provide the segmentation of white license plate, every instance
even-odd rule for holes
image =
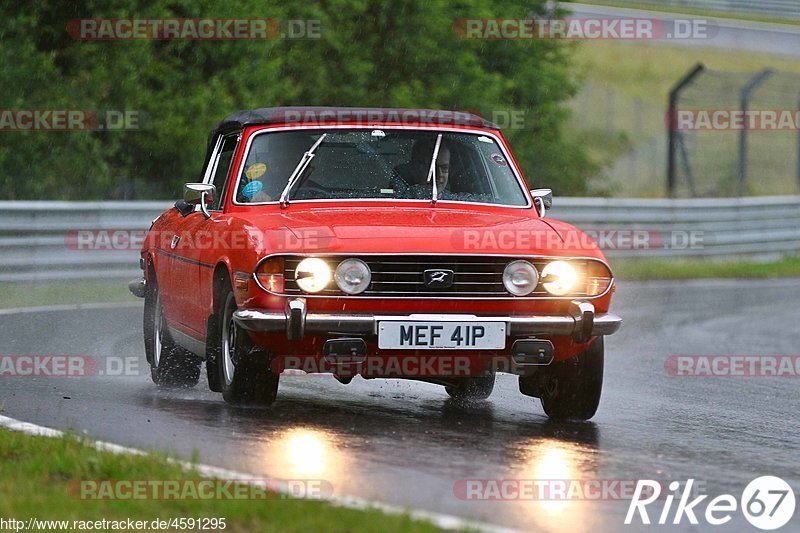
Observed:
[[[506,322],[467,322],[445,321],[381,321],[378,325],[378,344],[380,349],[501,349],[505,347],[506,339]]]

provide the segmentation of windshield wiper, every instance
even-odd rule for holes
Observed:
[[[320,137],[312,146],[309,150],[305,152],[290,176],[287,184],[280,196],[280,205],[283,207],[287,207],[289,203],[289,195],[292,188],[302,175],[315,155],[315,151],[323,141],[327,135],[327,133],[323,133]]]
[[[432,183],[432,205],[435,206],[437,201],[438,193],[437,187],[436,170],[436,162],[441,143],[442,138],[442,134],[439,134],[436,141],[432,159],[428,174],[427,181]]]

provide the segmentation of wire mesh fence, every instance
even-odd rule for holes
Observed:
[[[667,139],[665,128],[665,108],[606,86],[586,83],[571,102],[572,113],[570,127],[575,134],[589,139],[586,145],[593,155],[604,167],[601,175],[594,178],[591,183],[591,188],[613,196],[630,197],[663,197],[665,193],[664,185],[666,177]]]
[[[711,70],[699,65],[677,84],[671,93],[667,124],[669,140],[668,193],[674,197],[712,197],[790,194],[800,191],[800,75],[766,69],[758,72],[723,72]]]

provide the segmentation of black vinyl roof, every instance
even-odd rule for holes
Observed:
[[[332,125],[344,122],[367,125],[388,123],[399,124],[449,125],[456,126],[476,127],[499,130],[499,126],[471,112],[422,109],[383,108],[294,106],[292,107],[274,107],[237,111],[227,116],[213,128],[208,138],[208,146],[203,168],[208,165],[217,137],[221,134],[242,130],[246,126],[281,124],[297,124],[312,123],[324,125]]]
[[[298,107],[273,107],[238,111],[224,118],[211,132],[212,138],[221,133],[242,129],[246,126],[260,125],[317,123],[330,125],[346,122],[365,124],[394,123],[468,126],[500,130],[499,126],[471,112],[421,109],[383,108],[330,107],[296,106]]]

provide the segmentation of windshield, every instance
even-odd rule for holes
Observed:
[[[370,199],[432,200],[435,188],[437,200],[527,206],[527,201],[522,189],[499,145],[494,139],[487,135],[383,128],[379,129],[327,130],[317,129],[258,134],[251,143],[236,193],[237,203],[257,203],[304,200]]]

